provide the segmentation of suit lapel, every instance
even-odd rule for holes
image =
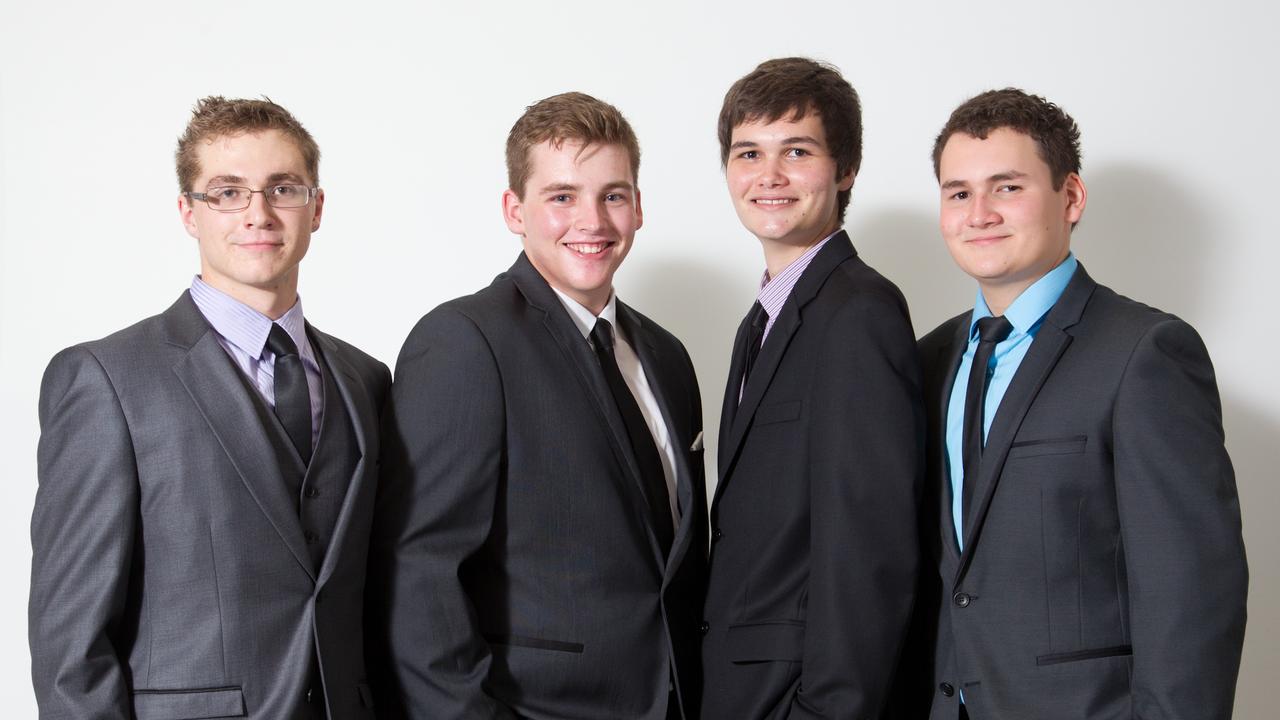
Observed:
[[[730,448],[729,438],[735,417],[738,411],[744,364],[744,359],[750,322],[750,312],[741,322],[734,341],[729,375],[724,394],[718,442],[717,464],[719,468],[727,467]]]
[[[1034,399],[1073,339],[1067,330],[1079,320],[1084,308],[1096,285],[1080,265],[1058,301],[1050,311],[1017,370],[998,408],[989,431],[974,491],[974,501],[966,521],[967,533],[955,580],[959,582],[970,562],[1006,459],[1014,438]]]
[[[377,440],[373,434],[377,426],[377,417],[368,395],[358,377],[337,345],[331,338],[308,324],[309,336],[313,343],[317,345],[329,370],[340,398],[324,397],[325,404],[339,400],[343,403],[350,419],[360,457],[354,469],[317,582],[317,586],[322,586],[332,573],[351,524],[353,508],[373,473],[367,465],[370,444]]]
[[[164,315],[170,343],[186,348],[187,352],[173,368],[190,395],[248,490],[299,563],[314,580],[315,574],[295,508],[296,500],[290,496],[280,470],[277,453],[264,426],[264,421],[248,393],[254,391],[244,378],[188,295],[184,294]]]
[[[730,431],[726,442],[722,442],[718,471],[719,479],[715,494],[718,498],[756,411],[794,335],[801,325],[803,307],[815,297],[834,269],[856,254],[846,233],[842,231],[829,240],[813,259],[798,280],[768,334],[761,349],[731,421]],[[725,404],[730,403],[730,396],[736,403],[737,387],[727,387]],[[740,359],[737,342],[735,344],[735,359]],[[736,369],[731,371],[731,375],[740,372]]]
[[[674,389],[685,390],[675,374],[666,370],[670,365],[658,356],[652,332],[634,310],[619,301],[616,306],[618,319],[626,336],[631,342],[643,369],[650,389],[654,395],[667,431],[675,462],[677,500],[681,513],[679,524],[676,528],[669,560],[663,559],[667,568],[677,568],[688,545],[694,519],[691,469],[688,464],[686,443],[693,437],[687,412],[673,413],[670,392]],[[661,554],[654,528],[650,527],[651,542],[655,552]],[[664,587],[673,574],[667,571],[664,578]]]
[[[508,273],[530,306],[542,312],[544,326],[567,358],[597,411],[613,451],[623,471],[625,486],[622,491],[629,493],[640,509],[647,507],[644,498],[639,468],[631,450],[629,436],[590,343],[583,336],[547,283],[522,253]],[[651,527],[649,533],[656,557],[660,557]]]
[[[959,549],[952,511],[953,495],[946,449],[946,439],[949,405],[960,363],[967,346],[972,312],[960,319],[950,344],[938,349],[938,367],[942,369],[942,381],[940,391],[933,399],[938,441],[935,445],[935,462],[940,483],[940,516],[942,520],[943,537],[947,539],[943,544],[947,549],[948,555],[954,560],[959,559]]]

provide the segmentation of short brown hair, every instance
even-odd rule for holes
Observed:
[[[862,159],[862,127],[860,101],[855,90],[835,66],[801,57],[766,60],[735,83],[725,95],[718,123],[722,167],[727,164],[734,128],[744,123],[761,121],[769,124],[783,117],[798,121],[812,111],[821,118],[828,150],[836,161],[836,177],[856,176]],[[851,190],[843,190],[838,193],[838,217],[842,221],[851,196]]]
[[[1016,88],[985,91],[968,100],[955,109],[934,144],[932,158],[935,177],[939,179],[941,155],[946,143],[957,131],[985,141],[993,130],[1008,128],[1030,136],[1036,143],[1040,157],[1049,166],[1054,190],[1060,190],[1069,174],[1081,172],[1080,133],[1075,121],[1058,106],[1041,97]]]
[[[197,101],[186,129],[179,139],[175,156],[178,181],[181,192],[190,192],[200,170],[197,154],[198,145],[218,137],[232,136],[278,129],[295,141],[302,156],[312,183],[319,184],[318,168],[320,155],[319,148],[310,134],[295,117],[284,108],[265,97],[261,100],[247,99],[230,99],[220,96],[208,96]]]
[[[530,152],[533,147],[549,141],[557,148],[566,140],[580,141],[584,147],[594,144],[622,146],[628,152],[634,182],[638,183],[640,149],[633,129],[619,110],[612,105],[580,92],[568,92],[545,98],[530,106],[511,128],[506,142],[506,160],[509,188],[523,199],[525,186],[532,171]]]

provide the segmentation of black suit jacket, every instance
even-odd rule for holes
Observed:
[[[928,478],[934,513],[929,544],[934,560],[931,643],[936,648],[931,687],[919,689],[937,720],[956,718],[960,689],[972,718],[1230,718],[1245,625],[1247,574],[1233,470],[1224,448],[1220,406],[1212,366],[1200,337],[1183,321],[1119,295],[1093,281],[1081,266],[1046,318],[1006,392],[991,425],[970,508],[963,554],[958,554],[952,522],[945,442],[946,407],[966,343],[971,312],[952,318],[921,340],[929,417]]]
[[[877,715],[885,699],[911,609],[918,562],[916,519],[922,472],[923,430],[919,368],[907,307],[897,288],[857,258],[847,234],[839,233],[821,249],[799,279],[770,331],[738,403],[747,323],[738,330],[721,423],[718,484],[711,512],[713,542],[705,609],[703,718],[733,720],[760,718],[869,718]]]
[[[479,293],[446,303],[419,321],[400,354],[384,436],[389,451],[377,508],[372,636],[385,663],[378,702],[379,716],[426,718],[664,718],[673,688],[690,708],[697,698],[697,600],[705,570],[706,506],[701,450],[690,450],[701,430],[700,400],[691,361],[677,338],[620,302],[617,320],[636,351],[662,411],[676,454],[678,501],[682,511],[669,559],[660,555],[628,437],[595,354],[547,283],[522,254],[512,268]]]
[[[30,528],[33,548],[29,625],[33,679],[42,719],[240,717],[274,720],[310,717],[324,699],[307,697],[322,690],[313,674],[313,658],[323,676],[330,718],[372,718],[373,712],[363,659],[362,602],[379,453],[378,418],[391,381],[386,366],[355,348],[308,325],[308,333],[332,377],[339,396],[325,398],[325,410],[347,411],[359,455],[322,563],[315,564],[299,513],[299,496],[290,494],[272,429],[274,421],[186,292],[168,310],[108,337],[61,351],[50,363],[40,392],[39,488]]]

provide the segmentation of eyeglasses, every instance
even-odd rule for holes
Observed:
[[[304,207],[309,204],[318,191],[317,187],[295,184],[281,184],[270,186],[261,190],[253,190],[247,187],[235,186],[225,186],[209,188],[206,192],[186,192],[186,196],[194,200],[204,201],[212,210],[223,212],[233,212],[245,209],[250,205],[252,195],[260,192],[271,207],[284,209]]]

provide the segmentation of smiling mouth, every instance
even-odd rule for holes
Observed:
[[[593,243],[565,243],[565,246],[580,255],[589,256],[601,254],[606,249],[614,244],[613,240]]]
[[[758,199],[753,199],[751,202],[758,205],[769,207],[784,206],[795,202],[795,199],[789,198],[760,198]]]

